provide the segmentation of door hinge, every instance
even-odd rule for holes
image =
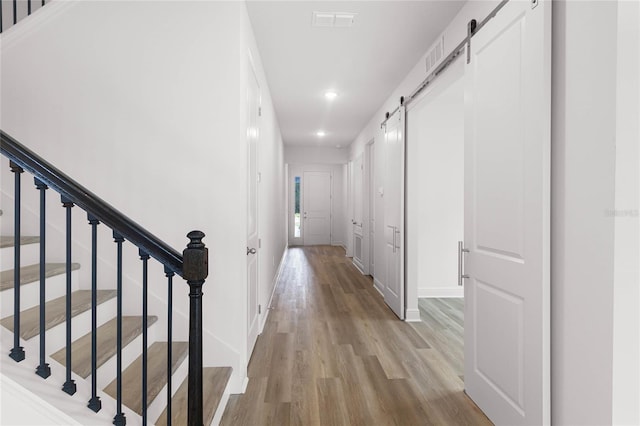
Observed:
[[[262,115],[262,109],[260,106],[258,109],[258,116],[261,117]]]
[[[261,248],[261,240],[259,237],[258,242],[258,248]]]
[[[259,303],[258,308],[258,314],[261,314],[261,306]]]

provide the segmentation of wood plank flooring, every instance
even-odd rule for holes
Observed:
[[[245,394],[231,396],[222,419],[221,425],[487,425],[491,423],[464,393],[460,360],[461,348],[449,348],[456,343],[455,334],[430,323],[406,323],[398,320],[373,287],[371,279],[360,274],[346,257],[343,249],[329,246],[295,247],[289,250],[284,270],[277,288],[265,329],[258,339],[248,370],[249,381]],[[422,306],[428,316],[430,307]]]
[[[233,370],[229,367],[207,367],[203,369],[203,410],[204,424],[208,425],[212,423],[217,408],[223,396],[228,381]],[[172,420],[171,424],[175,426],[187,426],[188,412],[188,376],[180,386],[172,398]],[[165,409],[154,425],[159,426],[165,426],[167,423],[167,409]]]

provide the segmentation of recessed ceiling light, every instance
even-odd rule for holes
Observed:
[[[325,97],[329,100],[333,100],[338,96],[337,92],[333,91],[329,91],[325,92]]]
[[[316,134],[319,137],[323,137],[327,134],[324,131],[320,130],[321,131],[317,131]]]

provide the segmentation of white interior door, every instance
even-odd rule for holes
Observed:
[[[303,240],[305,245],[328,245],[331,241],[331,172],[304,172],[303,179],[303,230],[304,236]]]
[[[364,248],[363,244],[364,240],[363,228],[364,226],[363,222],[364,182],[364,174],[363,157],[361,155],[353,161],[353,208],[354,212],[353,225],[353,263],[362,271],[364,271],[363,254]]]
[[[375,272],[374,266],[375,262],[375,202],[377,189],[375,183],[375,144],[373,143],[367,145],[369,154],[368,155],[369,166],[368,171],[369,189],[369,218],[368,216],[369,224],[369,260],[368,271],[369,275],[374,276]]]
[[[384,284],[383,291],[385,301],[401,320],[405,318],[404,282],[404,156],[405,108],[401,107],[397,113],[390,117],[386,124],[385,137],[385,164],[384,197],[384,226],[386,277]]]
[[[550,236],[550,45],[551,3],[541,0],[535,3],[528,1],[510,1],[472,38],[470,61],[465,70],[465,243],[469,251],[466,255],[465,273],[469,276],[465,285],[465,387],[468,394],[496,425],[541,425],[550,423],[550,311],[549,288]]]
[[[248,91],[248,106],[247,141],[248,147],[247,151],[248,173],[247,180],[248,184],[247,193],[247,254],[248,312],[248,357],[250,357],[259,332],[259,328],[258,285],[258,262],[259,258],[258,221],[258,157],[259,125],[258,121],[260,104],[260,96],[257,78],[252,70],[249,74]]]

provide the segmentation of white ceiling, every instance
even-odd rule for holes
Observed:
[[[388,1],[248,1],[247,6],[281,129],[284,143],[290,145],[344,147],[348,146],[430,46],[464,4],[464,0],[426,1]],[[311,27],[313,11],[326,12],[353,12],[357,14],[354,25],[349,28]],[[329,88],[337,91],[339,96],[329,103],[323,95]],[[320,139],[315,133],[323,129],[327,135]]]

